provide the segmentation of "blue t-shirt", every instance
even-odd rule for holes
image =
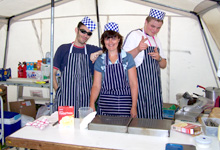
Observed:
[[[135,66],[135,63],[133,58],[131,54],[126,52],[123,50],[121,51],[122,61],[123,67],[126,75],[127,81],[129,81],[128,74],[128,70]],[[105,67],[106,55],[104,52],[102,55],[98,57],[95,63],[94,69],[97,71],[102,73],[102,81],[104,80],[105,72]],[[110,60],[109,59],[109,65],[113,63]],[[115,63],[116,64],[117,64],[119,60],[117,59]]]
[[[55,54],[54,58],[54,62],[53,64],[54,68],[58,69],[62,72],[61,73],[63,72],[66,65],[67,65],[69,53],[70,53],[70,48],[72,44],[70,43],[66,44],[64,44],[58,47],[58,48]],[[87,52],[88,56],[89,54],[89,58],[90,58],[90,54],[98,51],[102,49],[101,48],[96,46],[87,44],[86,46]],[[85,48],[83,47],[79,47],[73,46],[72,53],[84,53],[85,55]],[[89,61],[89,67],[92,74],[93,76],[94,72],[94,65],[90,59]]]

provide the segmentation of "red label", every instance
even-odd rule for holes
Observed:
[[[74,118],[74,106],[58,106],[58,112],[59,124],[60,122],[60,121],[63,117],[68,116],[73,116]]]

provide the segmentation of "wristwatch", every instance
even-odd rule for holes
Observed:
[[[158,61],[159,63],[162,59],[162,58],[161,55]]]

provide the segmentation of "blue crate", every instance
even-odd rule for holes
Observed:
[[[4,111],[4,138],[16,131],[21,128],[21,115],[19,113],[13,112]],[[1,123],[2,125],[1,119],[0,120],[0,129],[1,127]],[[0,118],[1,118],[1,113],[0,114]]]

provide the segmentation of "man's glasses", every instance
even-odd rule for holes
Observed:
[[[92,34],[92,32],[88,32],[83,29],[79,29],[81,33],[86,34],[89,36],[93,35]]]

